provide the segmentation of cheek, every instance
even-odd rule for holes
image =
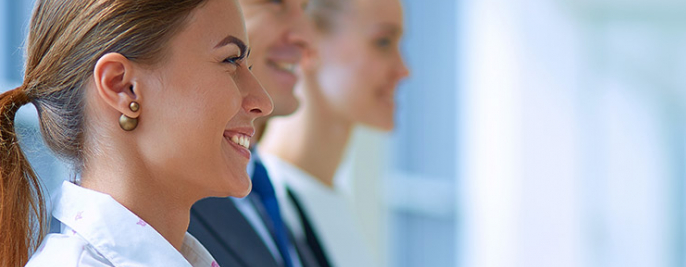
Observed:
[[[211,156],[221,152],[218,146],[223,140],[223,132],[228,122],[240,111],[241,95],[237,88],[231,79],[223,79],[214,83],[210,82],[203,84],[203,88],[199,88],[192,99],[188,99],[193,108],[186,114],[181,114],[178,116],[183,116],[184,125],[193,134],[185,136],[179,136],[179,138],[193,138],[203,145],[195,146],[197,154]]]
[[[179,126],[194,132],[198,135],[216,134],[217,129],[222,130],[229,120],[239,111],[241,98],[240,93],[230,76],[226,73],[214,71],[214,74],[206,75],[193,75],[192,83],[186,85],[176,97],[169,108],[175,111],[173,116],[169,116],[168,119],[178,121]]]
[[[390,68],[387,60],[373,54],[362,55],[358,54],[345,57],[327,59],[321,66],[319,77],[323,95],[335,113],[349,121],[362,124],[383,130],[389,130],[393,129],[395,108],[393,104],[390,104],[388,98],[393,99],[392,95],[395,88],[391,88],[392,84],[388,79],[388,72]]]
[[[192,80],[203,82],[190,84],[178,80],[174,83],[177,87],[169,86],[160,91],[155,103],[157,107],[152,107],[150,122],[141,121],[142,126],[149,126],[146,133],[151,133],[147,136],[144,151],[152,152],[146,157],[155,165],[174,175],[181,175],[185,177],[198,177],[198,174],[210,174],[218,170],[217,165],[224,162],[221,146],[223,129],[232,117],[239,111],[241,96],[231,80],[223,77],[211,76],[200,78],[204,75],[198,75]]]
[[[357,54],[345,57],[327,59],[326,62],[322,62],[322,68],[319,76],[324,96],[335,108],[349,117],[358,117],[367,113],[374,108],[381,82],[380,82],[382,75],[379,64],[362,55]]]

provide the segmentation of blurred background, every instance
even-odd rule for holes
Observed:
[[[357,131],[340,176],[352,191],[365,234],[386,266],[411,267],[439,266],[482,267],[578,266],[599,267],[653,266],[686,267],[686,2],[673,0],[404,0],[406,28],[403,50],[413,75],[401,84],[396,132],[383,134],[362,128]],[[24,38],[33,1],[0,0],[0,92],[21,85]],[[42,147],[33,106],[21,109],[18,119],[27,152],[49,191],[73,174]]]

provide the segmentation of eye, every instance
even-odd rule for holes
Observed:
[[[230,57],[223,60],[223,63],[233,64],[236,65],[240,64],[240,61],[245,57],[239,56],[232,56],[234,57]]]
[[[385,49],[391,46],[392,42],[393,41],[389,38],[385,37],[376,40],[375,43],[376,46],[382,49]]]

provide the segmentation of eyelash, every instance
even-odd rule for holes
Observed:
[[[246,57],[242,56],[238,56],[240,57],[231,57],[227,58],[222,62],[239,66],[240,64],[239,60],[240,61],[241,61]],[[248,65],[248,70],[252,71],[252,69],[254,65],[250,65],[249,67]]]
[[[245,57],[242,56],[237,56],[239,57],[230,57],[223,60],[224,63],[234,64],[235,65],[239,65],[241,60]]]

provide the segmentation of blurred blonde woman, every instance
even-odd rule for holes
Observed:
[[[271,113],[272,105],[268,96],[251,74],[246,57],[249,51],[241,10],[235,0],[180,0],[176,1],[148,0],[38,0],[31,20],[24,83],[19,87],[0,95],[0,229],[0,266],[168,266],[218,266],[204,247],[187,233],[191,205],[199,199],[211,196],[246,196],[252,186],[245,169],[250,156],[248,140],[254,132],[253,119]],[[61,233],[47,235],[39,246],[46,217],[39,181],[19,147],[14,127],[14,116],[19,107],[30,103],[35,106],[39,114],[41,130],[46,143],[58,155],[72,163],[80,175],[80,184],[65,181],[55,199],[53,215],[62,225]],[[33,225],[40,226],[36,235]]]
[[[395,98],[397,84],[409,74],[399,51],[399,42],[403,33],[403,12],[399,0],[310,0],[310,9],[317,37],[309,53],[304,56],[301,68],[301,80],[296,90],[301,98],[301,108],[291,117],[271,119],[261,143],[260,150],[262,159],[270,171],[280,198],[286,199],[284,215],[296,237],[321,248],[321,255],[329,266],[378,266],[378,259],[374,258],[357,227],[345,195],[335,185],[334,178],[355,125],[365,125],[388,132],[394,128]]]

